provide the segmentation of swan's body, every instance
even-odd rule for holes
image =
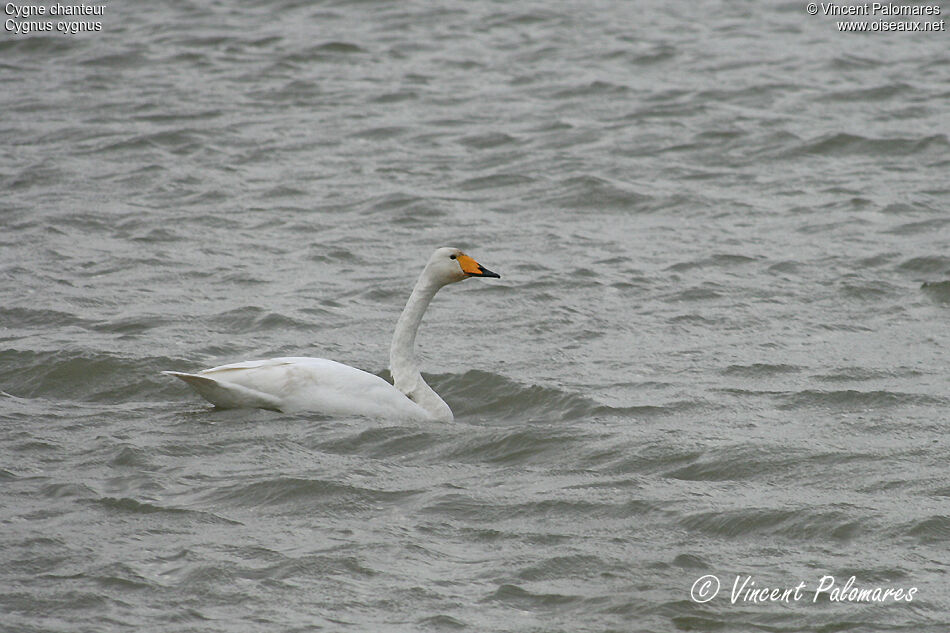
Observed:
[[[451,409],[423,380],[413,352],[416,333],[428,304],[442,286],[473,276],[499,277],[457,249],[440,247],[430,258],[418,280],[396,325],[390,351],[390,368],[394,382],[393,386],[376,375],[330,360],[320,358],[292,357],[234,363],[204,370],[197,373],[165,372],[186,382],[208,401],[221,408],[260,408],[284,411],[312,411],[330,415],[357,415],[386,418],[427,419],[453,421]]]
[[[259,408],[286,411],[316,411],[328,415],[362,415],[372,417],[429,418],[426,411],[381,377],[341,363],[321,358],[287,357],[235,363],[204,370],[194,374],[175,372],[163,372],[184,380],[207,400],[221,408]]]

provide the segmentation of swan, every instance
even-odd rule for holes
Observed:
[[[401,418],[452,422],[454,418],[451,409],[423,379],[413,351],[417,331],[430,301],[443,286],[472,277],[500,278],[499,274],[488,270],[457,248],[444,247],[436,249],[422,271],[396,324],[390,349],[390,369],[394,385],[374,374],[329,359],[302,357],[288,357],[232,363],[192,373],[165,371],[161,373],[181,379],[218,408],[262,408],[285,412],[311,411],[329,415],[357,415],[381,418]]]

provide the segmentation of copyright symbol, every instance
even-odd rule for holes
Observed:
[[[690,591],[690,596],[693,601],[699,603],[706,603],[715,597],[718,593],[720,589],[720,582],[717,576],[710,574],[701,577],[694,582]]]
[[[806,8],[807,13],[811,15],[816,15],[819,10],[818,4],[813,2],[808,4]]]

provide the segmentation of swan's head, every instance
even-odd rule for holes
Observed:
[[[443,285],[460,281],[469,277],[487,277],[500,278],[500,275],[483,267],[472,258],[456,248],[448,247],[443,247],[436,250],[430,258],[426,266],[426,274],[437,283]]]

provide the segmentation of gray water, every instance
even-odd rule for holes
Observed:
[[[109,3],[99,33],[0,35],[0,627],[4,631],[915,631],[950,631],[950,478],[947,435],[950,248],[950,49],[946,32],[845,34],[796,2],[196,2]],[[462,247],[503,279],[471,280],[442,290],[427,315],[417,342],[427,378],[456,411],[453,425],[213,409],[160,369],[194,370],[236,360],[287,355],[323,356],[385,375],[391,329],[426,257],[441,244]],[[816,591],[825,576],[842,588],[852,575],[855,587],[914,590],[913,599],[878,604]],[[748,576],[757,588],[804,588],[800,600],[731,599],[734,583]],[[697,594],[711,574],[722,584],[710,601]]]

